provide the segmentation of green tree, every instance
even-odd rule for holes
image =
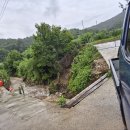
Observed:
[[[82,44],[89,43],[93,41],[93,33],[89,32],[86,33],[80,36],[80,39]]]
[[[25,58],[29,59],[33,57],[33,53],[32,46],[31,46],[28,48],[22,53],[23,57],[24,58]]]
[[[4,83],[4,87],[9,87],[10,83],[10,78],[6,70],[5,69],[1,69],[0,67],[0,81],[1,79]]]
[[[37,76],[38,78],[35,79],[38,80],[40,83],[40,81],[44,81],[47,82],[49,80],[53,79],[57,76],[58,68],[59,68],[58,66],[56,51],[53,46],[48,46],[44,45],[41,43],[37,43],[32,46],[33,52],[34,53],[33,56],[33,61],[34,61],[32,65],[33,66],[33,70]]]
[[[0,62],[2,62],[7,55],[8,51],[4,49],[0,49]]]
[[[67,45],[73,38],[69,31],[65,30],[62,30],[61,27],[51,26],[47,24],[43,23],[39,24],[41,25],[36,24],[36,28],[37,30],[35,35],[34,36],[34,42],[32,45],[32,46],[22,53],[24,59],[23,60],[19,65],[18,68],[18,74],[26,79],[36,83],[38,84],[45,83],[49,83],[50,81],[51,80],[56,78],[60,68],[60,66],[58,62],[64,55],[66,53],[66,49]]]
[[[39,26],[38,24],[36,25],[37,31],[35,36],[34,34],[34,42],[32,46],[32,54],[33,62],[32,64],[33,68],[33,72],[36,74],[33,74],[35,78],[34,79],[40,82],[47,82],[55,78],[56,78],[57,74],[59,71],[60,65],[59,67],[58,61],[61,57],[62,58],[65,52],[65,48],[69,42],[73,39],[72,35],[66,30],[61,30],[61,28],[59,27],[53,26],[51,27],[50,25],[43,23],[42,22]]]
[[[62,58],[64,54],[66,49],[65,49],[68,43],[70,43],[73,38],[72,34],[68,31],[64,29],[62,31],[61,27],[52,26],[52,28],[50,25],[43,23],[41,23],[41,25],[36,24],[37,31],[35,36],[34,34],[35,43],[42,43],[43,45],[50,46],[55,49],[56,53],[57,53],[57,57],[58,59]]]
[[[5,59],[4,64],[5,68],[10,75],[13,76],[17,74],[17,68],[19,64],[22,59],[22,57],[21,53],[17,52],[19,51],[14,50],[12,51],[10,51]]]

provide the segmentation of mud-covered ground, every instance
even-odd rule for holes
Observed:
[[[109,79],[108,81],[93,93],[86,98],[73,108],[69,109],[65,109],[61,108],[56,104],[47,102],[45,100],[41,100],[34,98],[26,96],[20,95],[11,96],[4,102],[0,102],[0,130],[62,130],[115,130],[123,130],[123,126],[119,109],[119,107],[114,86],[112,79]]]

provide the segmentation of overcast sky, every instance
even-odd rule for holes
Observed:
[[[121,12],[121,9],[117,6],[119,6],[118,2],[124,2],[124,0],[9,0],[7,7],[3,16],[0,20],[0,38],[23,38],[31,35],[36,32],[35,28],[35,24],[38,23],[45,22],[51,25],[53,24],[56,25],[60,25],[61,27],[68,28],[82,28],[82,21],[83,19],[84,26],[87,27],[91,26],[96,24],[96,20],[98,24],[99,23],[108,19],[116,15]],[[3,6],[5,0],[1,0],[0,3],[0,13]]]

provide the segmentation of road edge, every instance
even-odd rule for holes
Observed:
[[[70,108],[75,106],[76,105],[86,97],[89,95],[102,85],[108,80],[107,75],[106,73],[105,75],[104,75],[97,80],[93,83],[78,94],[67,102],[64,106],[61,107],[65,108]]]

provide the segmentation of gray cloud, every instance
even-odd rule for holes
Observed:
[[[60,10],[60,8],[58,4],[58,1],[56,0],[50,0],[49,6],[45,8],[47,9],[45,10],[44,15],[47,16],[54,16],[56,19],[56,17]]]
[[[96,21],[101,22],[108,19],[121,12],[121,10],[118,6],[118,1],[122,2],[125,0],[111,0],[107,1],[101,0],[70,0],[30,0],[10,0],[7,7],[3,17],[1,21],[0,22],[0,38],[22,38],[27,36],[31,36],[36,31],[35,26],[36,22],[37,23],[45,22],[51,25],[53,24],[58,25],[62,27],[69,28],[82,28],[82,26],[81,21],[84,20],[84,26],[87,27],[94,25],[95,25]],[[2,7],[2,3],[1,2],[0,7],[1,8]]]

